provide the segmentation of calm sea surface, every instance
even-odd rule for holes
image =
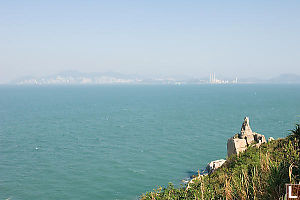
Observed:
[[[300,119],[300,85],[199,85],[197,86],[114,86],[32,87],[0,86],[0,199],[23,200],[38,200],[109,199],[135,199],[144,192],[151,190],[158,185],[167,185],[169,181],[179,185],[180,181],[205,166],[209,161],[226,157],[226,139],[239,131],[244,117],[249,116],[252,130],[276,138],[286,136]]]

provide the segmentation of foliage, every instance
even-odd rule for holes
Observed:
[[[290,183],[300,183],[300,160],[299,156],[300,150],[300,126],[296,124],[296,127],[287,138],[276,140],[263,144],[258,148],[254,147],[250,147],[244,152],[238,155],[234,155],[227,159],[224,165],[211,174],[205,176],[199,175],[186,185],[176,189],[171,183],[165,188],[160,187],[152,192],[149,192],[141,196],[141,200],[168,199],[221,199],[232,200],[263,199],[267,200],[276,199],[283,199],[285,194],[285,184]]]

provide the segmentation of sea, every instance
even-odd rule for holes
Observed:
[[[184,183],[180,181],[202,170],[209,161],[226,158],[226,140],[240,130],[244,117],[249,116],[252,130],[268,137],[281,138],[287,136],[300,120],[300,85],[266,85],[250,84],[206,85],[114,85],[92,86],[14,86],[4,85],[0,86],[0,200],[71,200],[76,199],[85,200],[134,200],[147,191],[151,191],[159,186],[167,186],[170,181],[177,187]]]

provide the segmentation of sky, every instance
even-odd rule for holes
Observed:
[[[234,77],[245,78],[249,77],[270,78],[283,73],[291,73],[300,74],[300,0],[236,0],[217,1],[213,0],[206,1],[196,0],[113,0],[105,1],[97,0],[68,1],[60,0],[38,1],[10,0],[0,2],[0,83],[24,76],[44,76],[68,70],[74,70],[82,72],[114,72],[152,76],[189,76],[197,78],[209,76],[213,71],[220,77]]]

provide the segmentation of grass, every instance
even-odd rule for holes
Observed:
[[[199,175],[192,180],[189,184],[176,188],[171,183],[166,187],[159,187],[151,192],[147,192],[141,196],[141,200],[190,199],[200,200],[213,199],[236,200],[246,200],[251,199],[256,200],[273,200],[284,199],[285,191],[285,184],[290,183],[300,183],[300,160],[299,156],[300,150],[300,126],[296,125],[295,129],[291,131],[290,135],[283,139],[276,140],[263,144],[259,147],[250,147],[244,152],[238,155],[234,155],[227,159],[224,165],[211,174],[206,176]]]

